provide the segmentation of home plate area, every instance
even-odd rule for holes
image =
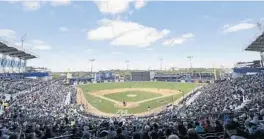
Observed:
[[[114,106],[117,108],[133,108],[138,107],[139,103],[137,102],[126,102],[125,106],[123,102],[117,102],[117,104],[116,102]]]

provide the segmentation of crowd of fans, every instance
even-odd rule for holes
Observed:
[[[154,76],[154,79],[158,81],[175,81],[180,82],[184,80],[184,81],[187,80],[187,81],[194,80],[205,81],[209,81],[214,79],[214,74],[210,73],[197,73],[189,74],[185,73],[187,74],[158,74]]]
[[[259,75],[255,76],[247,76],[240,78],[207,85],[182,100],[179,105],[168,108],[157,115],[142,117],[129,116],[125,117],[109,118],[96,116],[81,112],[80,105],[76,105],[76,87],[62,84],[65,82],[59,80],[45,81],[26,79],[21,79],[16,81],[10,80],[1,80],[0,88],[3,93],[16,93],[27,90],[26,92],[18,95],[7,105],[4,99],[0,102],[2,114],[0,121],[0,139],[7,139],[23,138],[30,139],[65,138],[79,138],[90,139],[94,138],[111,139],[204,139],[264,139],[264,126],[262,122],[264,117],[263,100],[264,75]],[[194,99],[189,104],[185,103],[190,99]],[[33,90],[33,86],[39,86]],[[7,90],[16,90],[11,92]]]
[[[42,80],[30,79],[24,79],[10,78],[0,79],[0,93],[13,94],[23,91],[28,91],[36,89],[41,87],[48,84],[46,83],[48,82],[43,82]]]
[[[261,108],[262,98],[264,98],[264,75],[259,75],[257,76],[246,76],[242,78],[238,78],[217,83],[209,85],[201,89],[202,92],[197,99],[196,99],[190,105],[182,107],[181,109],[187,116],[202,115],[213,113],[218,113],[224,111],[222,110],[229,111],[233,111],[237,110],[242,106],[246,111],[249,109],[256,109],[259,111]]]

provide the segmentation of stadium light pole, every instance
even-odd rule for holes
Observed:
[[[162,71],[163,58],[158,59],[160,60],[160,70]]]
[[[129,70],[129,63],[130,61],[129,60],[125,60],[126,66],[126,70]]]
[[[24,34],[21,38],[21,44],[23,50],[24,48],[24,42],[27,35],[28,34]]]
[[[91,63],[91,74],[93,71],[93,63],[95,60],[96,59],[91,59],[89,60]]]
[[[188,56],[187,58],[189,59],[190,65],[190,69],[192,69],[192,60],[193,56]]]

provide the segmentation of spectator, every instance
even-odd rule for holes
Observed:
[[[109,131],[108,134],[108,139],[111,139],[115,137],[116,136],[116,132],[114,128],[114,127],[111,126]]]
[[[231,121],[229,121],[225,126],[226,131],[225,138],[236,139],[246,139],[248,136],[246,133],[238,129],[238,127],[237,127],[235,122]]]
[[[122,133],[122,129],[120,128],[118,128],[116,132],[117,134],[115,138],[116,139],[125,139],[125,137]]]
[[[195,129],[190,129],[187,131],[188,137],[188,139],[203,139],[196,133]]]
[[[218,119],[217,121],[216,119],[216,125],[214,130],[217,132],[223,132],[224,131],[223,127]]]
[[[150,139],[149,134],[150,128],[147,124],[144,129],[143,135],[143,139]]]
[[[198,133],[204,133],[205,132],[203,128],[200,124],[199,122],[195,122],[195,131]]]
[[[167,138],[170,139],[178,139],[180,138],[176,135],[171,135]]]

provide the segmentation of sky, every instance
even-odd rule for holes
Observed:
[[[264,26],[264,2],[201,2],[153,1],[135,0],[83,1],[79,2],[66,0],[44,1],[0,1],[0,38],[8,41],[16,45],[17,47],[21,47],[21,39],[23,35],[24,49],[38,56],[38,58],[27,61],[27,66],[46,67],[53,71],[88,71],[91,67],[90,59],[95,59],[93,66],[94,70],[126,69],[128,64],[130,69],[139,69],[143,70],[152,69],[160,69],[162,60],[162,69],[168,69],[172,67],[182,68],[186,68],[190,67],[190,60],[186,57],[191,57],[192,66],[209,68],[216,67],[224,67],[229,68],[233,67],[236,62],[243,61],[250,61],[260,59],[260,54],[256,52],[247,52],[243,50],[260,34],[261,30],[257,24],[261,22]]]

